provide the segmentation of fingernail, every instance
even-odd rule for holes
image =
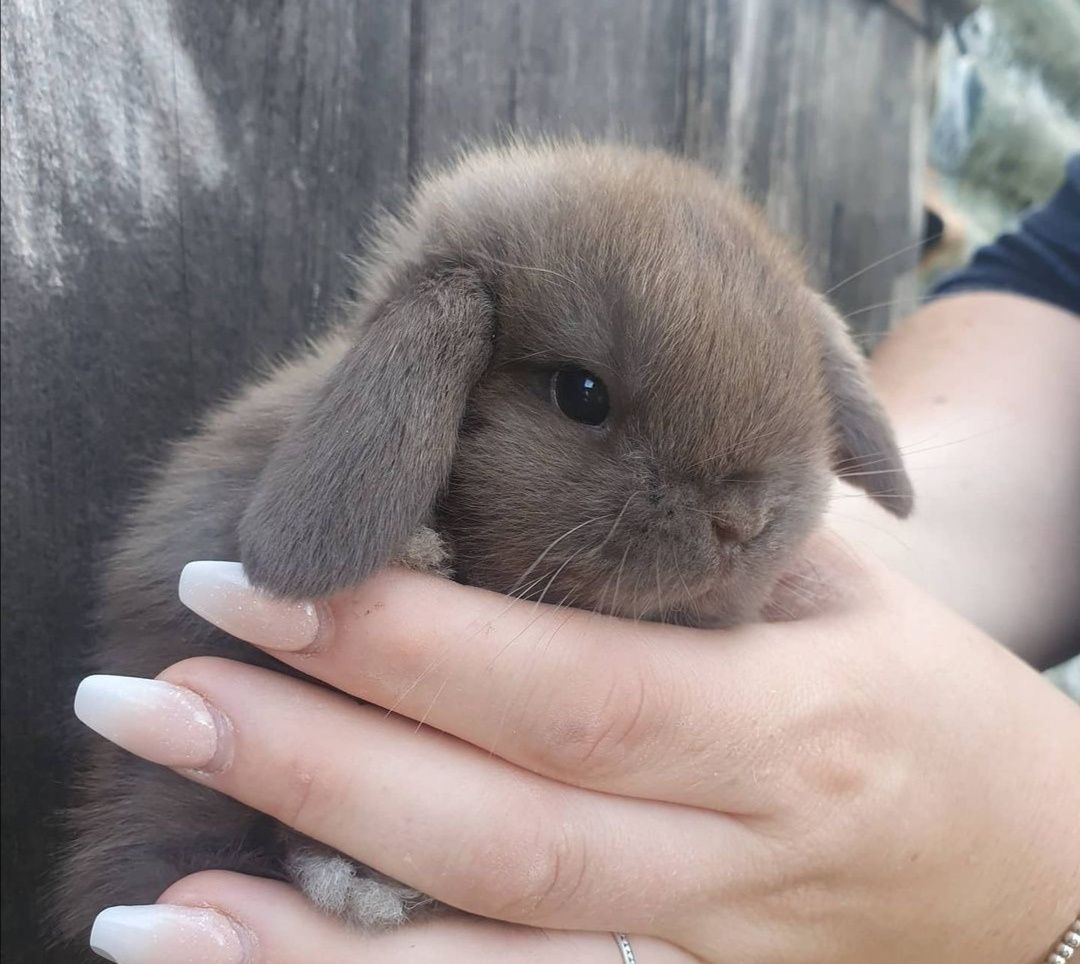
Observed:
[[[269,650],[300,651],[312,647],[320,635],[320,621],[317,606],[311,602],[280,599],[251,587],[239,563],[218,561],[196,561],[187,564],[182,571],[179,584],[179,597],[182,603],[198,615],[234,636]]]
[[[95,918],[90,937],[90,948],[98,955],[117,964],[243,964],[250,959],[248,940],[240,934],[237,926],[224,915],[208,909],[169,905],[146,905],[142,906],[118,906],[105,909]]]
[[[206,769],[219,767],[226,748],[221,737],[227,731],[227,725],[195,692],[162,681],[120,676],[94,675],[86,678],[79,684],[74,701],[74,712],[78,719],[105,738],[140,757],[165,766],[181,768]]]

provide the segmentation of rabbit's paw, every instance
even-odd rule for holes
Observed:
[[[442,537],[434,530],[427,526],[421,526],[411,535],[399,562],[407,568],[422,572],[428,572],[448,578],[453,578],[452,558],[448,548]]]
[[[378,930],[394,927],[406,922],[419,908],[434,904],[431,899],[411,888],[391,880],[332,850],[312,847],[303,847],[290,853],[286,865],[289,876],[306,896],[321,910],[364,930]]]

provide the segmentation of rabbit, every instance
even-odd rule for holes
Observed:
[[[333,332],[211,414],[195,437],[178,443],[134,512],[107,565],[95,671],[149,677],[191,654],[212,654],[280,669],[270,658],[195,618],[177,601],[177,576],[190,559],[239,559],[255,586],[282,597],[316,598],[350,587],[392,562],[526,598],[543,599],[623,617],[718,628],[754,619],[788,558],[822,518],[833,473],[846,476],[898,517],[910,513],[914,497],[894,437],[843,322],[808,282],[803,268],[756,210],[702,166],[656,150],[579,142],[517,143],[471,151],[418,185],[403,215],[385,218],[365,265],[358,296]],[[367,929],[396,925],[425,911],[433,902],[199,785],[96,740],[89,746],[83,803],[72,814],[74,845],[60,868],[56,918],[64,935],[84,933],[96,912],[109,905],[151,902],[179,877],[211,866],[292,880],[321,907]]]

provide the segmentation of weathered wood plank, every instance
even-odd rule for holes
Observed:
[[[445,160],[457,149],[469,143],[496,138],[509,132],[513,121],[514,79],[517,19],[516,5],[502,0],[414,0],[412,23],[412,100],[410,108],[410,175],[417,176],[425,167]]]
[[[794,239],[810,262],[816,280],[828,289],[872,263],[900,251],[916,238],[923,117],[920,108],[924,85],[923,40],[881,5],[822,1],[763,0],[749,5],[726,0],[692,0],[687,151],[729,175],[765,207],[773,224]],[[911,294],[900,281],[915,264],[915,252],[910,250],[836,288],[834,297],[859,332],[884,331],[891,313],[889,306],[867,307]]]
[[[414,175],[426,165],[443,161],[462,145],[497,140],[513,132],[550,135],[580,134],[681,148],[684,90],[682,65],[685,28],[685,0],[641,0],[617,4],[532,0],[511,4],[493,0],[418,0],[413,9],[413,59],[410,168]]]
[[[207,402],[227,391],[256,364],[281,352],[320,322],[343,289],[347,270],[341,254],[352,249],[374,201],[400,195],[406,183],[409,39],[407,6],[377,2],[310,5],[294,0],[274,5],[158,2],[109,4],[3,3],[3,548],[4,942],[15,960],[41,960],[34,898],[55,842],[51,815],[64,803],[63,735],[89,626],[95,558],[148,460],[160,456],[165,442],[189,428]]]
[[[586,133],[591,136],[649,144],[681,151],[685,120],[685,86],[686,4],[681,0],[634,0],[617,4],[592,4],[566,0],[533,0],[521,4],[514,122],[520,131],[550,134]]]

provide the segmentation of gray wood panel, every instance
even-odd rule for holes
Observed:
[[[65,803],[63,733],[90,625],[95,560],[147,463],[161,454],[164,441],[189,429],[207,403],[237,385],[246,374],[317,328],[348,280],[345,260],[376,201],[399,198],[406,185],[409,40],[408,7],[374,2],[312,5],[291,0],[280,4],[170,4],[133,0],[116,5],[3,3],[3,254],[3,740],[4,960],[39,960],[35,898],[57,839],[51,815]]]
[[[47,872],[57,830],[49,815],[64,804],[65,729],[90,625],[95,564],[127,501],[168,440],[190,429],[206,405],[235,387],[247,373],[321,327],[350,282],[347,262],[376,205],[399,203],[411,178],[467,140],[516,131],[600,135],[686,151],[732,176],[765,203],[772,220],[802,243],[819,278],[828,286],[914,240],[921,163],[926,39],[889,6],[864,0],[358,0],[313,4],[300,1],[128,0],[99,5],[50,0],[7,0],[2,6],[3,78],[3,746],[4,950],[17,960],[41,960],[35,890]],[[889,312],[861,307],[895,298],[914,255],[894,259],[838,290],[838,300],[868,330],[881,329]]]
[[[499,0],[417,0],[413,6],[413,37],[410,172],[415,178],[426,167],[444,160],[465,143],[500,137],[511,130],[515,88],[517,5]]]
[[[520,131],[571,135],[577,133],[648,144],[681,151],[685,121],[685,66],[687,5],[679,0],[629,0],[616,4],[581,3],[577,0],[553,0],[547,3],[528,3],[521,6],[515,121]]]
[[[836,3],[826,0],[735,2],[728,0],[699,0],[692,4],[686,150],[727,174],[765,207],[773,224],[791,237],[809,262],[816,281],[825,289],[839,285],[832,295],[856,329],[871,338],[886,328],[894,306],[901,311],[913,306],[911,275],[917,256],[913,249],[891,258],[916,239],[922,206],[918,187],[922,169],[926,57],[924,39],[897,19],[887,7],[863,3]],[[883,257],[890,260],[853,278],[855,274]]]

